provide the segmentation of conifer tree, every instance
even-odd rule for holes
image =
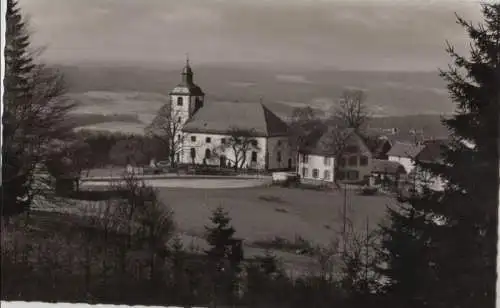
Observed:
[[[214,294],[216,302],[218,297],[223,296],[231,300],[237,286],[237,276],[240,271],[241,256],[235,255],[234,246],[234,238],[235,230],[231,224],[231,219],[228,214],[223,208],[219,206],[213,211],[211,219],[212,226],[206,227],[206,238],[211,248],[206,251],[210,264],[209,264],[214,285]]]
[[[7,0],[6,9],[5,51],[4,49],[5,66],[3,108],[2,120],[3,124],[2,139],[2,217],[8,217],[22,212],[29,208],[36,194],[40,193],[45,190],[34,191],[34,168],[45,160],[51,150],[51,142],[55,139],[61,138],[71,130],[66,126],[65,117],[74,104],[61,98],[65,88],[61,76],[48,68],[35,62],[34,58],[36,54],[30,45],[30,38],[26,24],[15,0]]]
[[[417,167],[445,180],[446,186],[442,193],[427,189],[410,200],[411,211],[391,212],[391,226],[384,230],[383,250],[387,267],[385,273],[390,279],[387,295],[389,308],[404,305],[408,307],[495,307],[497,235],[498,169],[498,153],[500,89],[500,3],[482,5],[483,23],[476,26],[459,17],[458,22],[466,31],[472,42],[469,57],[461,56],[449,45],[447,50],[453,61],[448,70],[441,72],[453,100],[457,105],[455,115],[442,121],[450,130],[451,144],[442,150],[445,163],[429,163],[417,162]],[[397,301],[404,298],[405,302]]]

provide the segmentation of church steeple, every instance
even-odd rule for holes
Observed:
[[[186,62],[185,66],[182,71],[182,82],[187,85],[192,85],[193,83],[193,75],[194,75],[189,63],[189,56],[190,55],[186,54]]]

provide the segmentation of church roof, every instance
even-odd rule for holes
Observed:
[[[253,136],[258,137],[287,136],[288,132],[288,127],[286,123],[271,111],[263,103],[223,102],[210,102],[196,112],[190,120],[184,125],[183,132],[194,133],[223,134],[229,134],[234,130],[251,131]]]

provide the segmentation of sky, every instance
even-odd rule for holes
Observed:
[[[43,57],[46,62],[64,64],[101,63],[166,66],[184,61],[186,52],[194,64],[247,64],[267,66],[297,67],[317,69],[331,68],[351,70],[403,70],[418,71],[434,70],[448,63],[450,59],[445,52],[445,40],[450,41],[460,51],[467,52],[468,41],[464,30],[455,23],[455,12],[469,20],[477,23],[480,19],[480,7],[477,1],[467,0],[367,0],[363,1],[357,0],[18,0],[23,11],[28,17],[34,45],[46,48]]]

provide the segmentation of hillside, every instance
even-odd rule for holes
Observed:
[[[318,109],[327,110],[334,106],[334,100],[340,96],[343,89],[352,87],[364,89],[366,93],[366,103],[374,115],[378,116],[371,124],[376,127],[397,127],[401,129],[423,129],[427,131],[443,131],[437,115],[449,113],[454,109],[449,99],[444,84],[436,72],[375,72],[320,70],[296,71],[291,70],[281,71],[273,69],[259,69],[194,66],[195,80],[207,93],[207,105],[212,101],[253,101],[257,102],[261,99],[276,113],[283,118],[289,116],[294,107],[308,105]],[[159,108],[168,101],[168,91],[179,82],[179,70],[120,66],[86,66],[60,66],[56,67],[65,74],[70,94],[80,105],[75,113],[85,115],[84,123],[97,128],[110,129],[131,129],[135,132],[141,131],[143,126],[150,122]],[[98,115],[94,120],[91,115]]]
[[[441,114],[450,112],[453,106],[449,100],[444,84],[436,72],[368,72],[327,70],[321,71],[285,71],[258,69],[228,68],[222,67],[194,66],[195,80],[206,92],[208,100],[257,101],[262,97],[265,102],[280,103],[292,106],[306,104],[327,110],[346,87],[353,87],[365,89],[367,94],[367,103],[377,115],[403,115],[419,113]],[[65,74],[70,92],[82,93],[89,91],[130,92],[143,92],[167,95],[169,91],[179,80],[180,68],[176,70],[135,67],[110,67],[85,65],[87,66],[59,66],[58,68]]]

